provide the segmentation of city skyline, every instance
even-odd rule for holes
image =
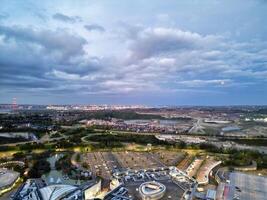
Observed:
[[[138,0],[133,2],[120,0],[86,1],[44,1],[5,1],[0,2],[0,93],[0,103],[11,103],[15,96],[18,104],[124,104],[157,105],[257,105],[266,104],[267,100],[267,11],[267,2],[263,0],[238,0],[234,2],[229,0],[223,1],[212,0],[200,1],[195,0],[169,1],[156,0],[152,2]]]

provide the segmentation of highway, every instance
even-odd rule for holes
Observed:
[[[234,143],[231,147],[236,149],[239,150],[250,150],[257,151],[264,154],[267,154],[267,147],[261,146],[251,146],[243,145],[235,143],[235,145]],[[220,148],[222,147],[223,143],[221,142],[209,142],[212,144]]]
[[[203,119],[199,118],[197,120],[192,127],[188,132],[191,133],[203,132],[204,127],[201,126],[202,120]]]

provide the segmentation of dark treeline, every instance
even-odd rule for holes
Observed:
[[[80,136],[84,136],[88,134],[93,133],[95,132],[93,128],[78,128],[74,129],[63,129],[59,131],[65,135],[73,135]]]
[[[103,119],[105,120],[113,118],[128,120],[137,119],[165,119],[165,118],[159,115],[143,114],[135,113],[137,112],[129,110],[117,111],[113,111],[109,110],[111,111],[102,111],[84,112],[80,113],[80,119]]]
[[[253,138],[251,139],[243,138],[227,139],[228,141],[232,141],[236,143],[241,144],[253,146],[267,146],[267,138],[262,138],[258,137],[260,138]]]
[[[43,159],[39,159],[39,160],[34,161],[33,165],[30,169],[28,173],[28,177],[31,178],[40,178],[43,174],[47,173],[51,170],[50,165],[50,164],[47,160]]]
[[[32,113],[28,112],[30,113],[22,113],[11,115],[3,115],[5,114],[0,115],[0,118],[1,124],[5,126],[5,127],[12,126],[13,122],[21,124],[28,123],[43,125],[51,125],[52,123],[52,121],[51,116],[43,113]]]
[[[0,144],[6,144],[10,143],[23,142],[28,141],[28,140],[22,137],[13,137],[15,138],[8,137],[4,137],[0,136]]]
[[[123,134],[119,134],[117,135],[113,134],[109,134],[93,135],[89,137],[89,140],[98,142],[107,143],[107,144],[113,141],[114,142],[124,142],[131,143],[146,144],[151,143],[149,144],[160,145],[167,145],[170,143],[163,141],[159,140],[153,135],[144,135],[130,134],[127,133]]]

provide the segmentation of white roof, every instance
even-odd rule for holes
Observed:
[[[206,196],[207,199],[214,199],[215,200],[216,196],[216,191],[214,190],[208,189]]]
[[[157,194],[165,192],[166,188],[165,185],[162,184],[158,182],[152,181],[148,182],[146,182],[140,185],[139,190],[143,195],[148,196]]]
[[[55,185],[50,185],[40,189],[40,191],[44,200],[57,200],[61,198],[65,195],[71,192],[72,192],[78,188],[76,186],[68,185],[57,184]]]
[[[3,169],[5,168],[0,168],[0,190],[2,187],[6,187],[14,183],[19,176],[20,174],[17,172],[11,170]]]

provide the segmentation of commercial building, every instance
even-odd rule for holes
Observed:
[[[94,199],[101,189],[101,180],[85,183],[87,184],[79,185],[56,184],[46,185],[46,183],[41,179],[28,179],[18,190],[14,196],[13,200],[63,200],[61,199],[68,200],[87,200]]]
[[[196,181],[180,170],[175,167],[162,167],[160,168],[149,169],[133,170],[127,170],[123,172],[116,172],[113,174],[114,178],[118,180],[111,183],[113,187],[117,187],[113,191],[118,190],[115,194],[111,192],[107,200],[114,198],[115,200],[119,196],[121,196],[116,193],[123,194],[123,199],[131,199],[154,200],[160,199],[165,200],[171,199],[176,200],[185,199],[189,200],[193,199],[197,185]],[[121,187],[123,189],[116,189]],[[120,185],[117,183],[120,182]]]
[[[80,190],[77,186],[60,184],[56,184],[54,185],[50,185],[40,189],[39,191],[43,200],[58,200],[64,198],[73,196],[74,198],[72,199],[81,199],[82,193],[81,188]]]
[[[146,182],[141,184],[139,188],[139,193],[142,199],[143,200],[156,200],[161,199],[164,195],[166,191],[166,186],[160,183],[155,181],[150,181],[152,182]]]
[[[111,191],[106,194],[104,198],[104,200],[133,200],[129,194],[128,189],[121,185],[119,185],[119,186],[115,188]]]
[[[208,189],[206,195],[206,200],[215,200],[216,198],[216,191],[214,190]]]
[[[101,185],[102,181],[100,179],[98,182],[90,184],[91,185],[86,185],[84,188],[84,199],[87,200],[93,199],[95,197],[100,193],[101,189]]]
[[[49,184],[47,185],[45,181],[41,179],[28,179],[18,190],[14,196],[13,200],[91,200],[100,197],[105,200],[132,200],[136,199],[149,200],[169,200],[167,199],[178,200],[183,199],[192,200],[197,186],[197,182],[182,171],[174,167],[160,167],[160,168],[120,171],[113,173],[113,177],[111,182],[109,191],[101,188],[101,180],[93,180],[80,185],[54,184]]]
[[[10,170],[9,170],[5,168],[0,168],[0,195],[12,189],[15,183],[19,180],[20,176],[21,175],[17,172]]]

